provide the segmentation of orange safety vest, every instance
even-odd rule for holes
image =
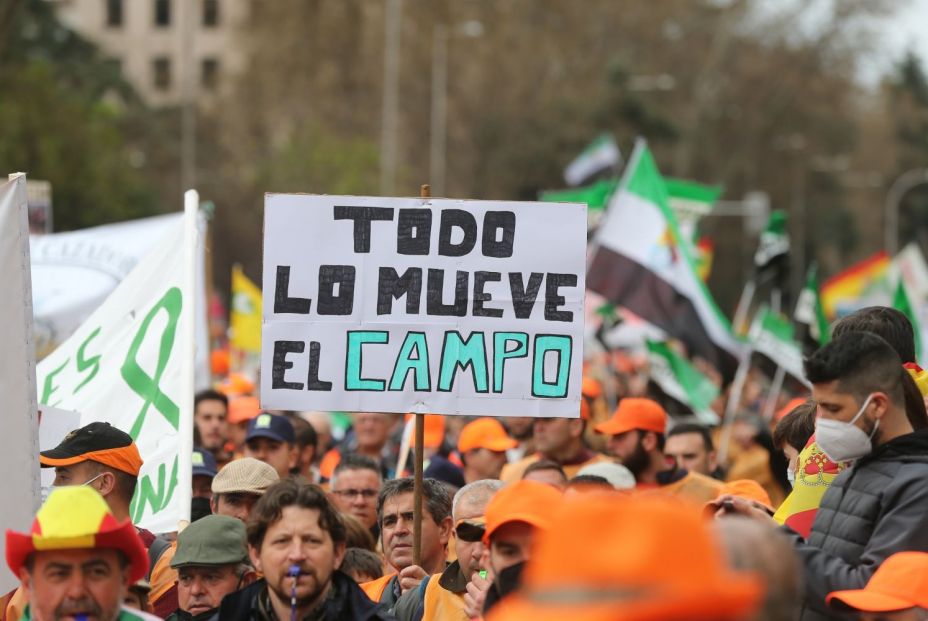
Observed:
[[[424,593],[424,612],[422,621],[471,621],[464,611],[465,607],[463,595],[451,592],[441,586],[439,582],[441,574],[431,576]]]
[[[396,573],[391,573],[378,579],[360,584],[360,587],[373,602],[380,602],[387,585],[393,577],[397,575]]]

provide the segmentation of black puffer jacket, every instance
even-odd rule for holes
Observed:
[[[928,551],[928,430],[921,430],[895,439],[879,447],[872,453],[838,476],[824,496],[807,542],[784,526],[794,539],[805,570],[804,581],[806,590],[800,620],[805,621],[845,618],[831,610],[825,604],[826,597],[831,591],[863,588],[874,572],[887,557],[899,551]]]
[[[314,619],[322,619],[326,621],[395,621],[395,617],[385,612],[382,606],[371,601],[352,579],[336,570],[332,575],[333,590],[322,609]],[[273,613],[266,614],[258,602],[267,589],[266,581],[262,579],[240,591],[226,596],[222,601],[219,611],[219,620],[224,621],[273,621]]]

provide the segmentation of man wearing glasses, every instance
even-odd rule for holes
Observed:
[[[330,484],[332,500],[339,511],[351,515],[363,524],[374,536],[375,540],[379,538],[379,531],[377,523],[377,499],[383,484],[378,464],[370,457],[354,454],[347,454],[341,461],[334,471]]]
[[[470,618],[465,613],[464,597],[468,584],[485,569],[482,565],[486,549],[482,541],[485,530],[485,510],[491,499],[504,486],[500,480],[486,479],[468,484],[457,492],[453,500],[452,514],[454,526],[457,561],[448,566],[444,572],[423,579],[426,584],[402,594],[394,611],[399,621],[459,621],[466,621]]]

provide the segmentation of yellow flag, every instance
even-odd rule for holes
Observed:
[[[234,265],[232,276],[232,294],[230,323],[232,348],[247,352],[260,353],[261,344],[262,300],[261,290],[250,280],[244,274],[239,265]]]

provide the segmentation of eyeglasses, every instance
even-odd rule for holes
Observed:
[[[351,499],[359,496],[366,500],[370,500],[374,498],[379,494],[378,490],[372,489],[347,489],[345,490],[341,490],[333,491],[333,493],[344,499]]]
[[[455,526],[455,534],[458,540],[470,543],[474,543],[482,541],[485,531],[485,523],[463,520],[459,520]]]

